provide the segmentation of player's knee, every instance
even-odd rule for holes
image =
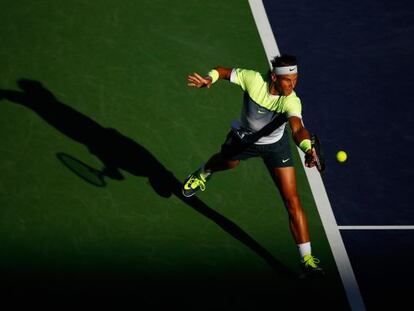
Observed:
[[[227,165],[229,169],[232,169],[238,166],[240,162],[239,160],[230,160],[232,161],[227,161]]]

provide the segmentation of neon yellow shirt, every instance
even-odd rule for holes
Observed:
[[[302,105],[300,100],[294,92],[287,96],[273,95],[269,93],[269,84],[265,76],[256,71],[236,68],[232,70],[230,81],[240,86],[244,92],[244,104],[241,113],[241,117],[239,126],[251,132],[256,132],[274,120],[279,116],[283,115],[287,118],[294,116],[301,118]],[[268,144],[276,142],[282,138],[285,129],[286,121],[270,134],[259,139],[255,144]]]

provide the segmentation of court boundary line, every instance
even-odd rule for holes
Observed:
[[[341,230],[414,230],[414,225],[354,225],[342,225],[337,227]]]
[[[320,173],[315,169],[309,169],[305,167],[304,160],[301,156],[301,162],[310,185],[311,191],[315,200],[316,205],[332,251],[348,300],[352,310],[365,310],[365,306],[347,253],[335,218]],[[280,54],[276,41],[275,36],[270,25],[262,0],[248,0],[249,4],[270,66],[271,67],[270,60],[275,56]],[[297,148],[300,156],[302,153],[301,149]]]

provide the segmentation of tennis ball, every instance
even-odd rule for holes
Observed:
[[[347,160],[347,156],[346,152],[341,150],[342,151],[338,151],[336,155],[336,158],[338,162],[342,163],[346,161]]]

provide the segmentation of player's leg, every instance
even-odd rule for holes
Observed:
[[[281,195],[288,213],[290,229],[297,244],[303,244],[309,242],[308,226],[306,216],[297,193],[296,182],[296,178],[289,141],[289,135],[286,129],[280,140],[272,144],[262,146],[262,157],[267,168]]]
[[[291,232],[298,248],[301,259],[302,267],[306,275],[316,273],[322,274],[324,272],[317,266],[318,260],[311,255],[311,246],[308,228],[307,218],[298,195],[297,190],[296,174],[293,164],[288,132],[285,129],[285,132],[280,140],[273,144],[261,147],[263,148],[262,157],[280,193],[289,216],[289,223]]]
[[[207,181],[211,178],[212,174],[216,172],[230,169],[235,168],[241,162],[238,160],[227,159],[222,153],[216,153],[205,164],[201,166],[194,172],[188,176],[184,182],[182,192],[185,197],[190,197],[194,195],[198,190],[204,191],[206,186]]]
[[[295,171],[294,167],[280,167],[271,169],[271,175],[281,195],[289,216],[289,223],[292,234],[297,244],[301,244],[309,242],[309,236],[307,220],[306,216],[297,193]]]
[[[232,169],[238,166],[240,162],[240,160],[236,160],[228,159],[221,153],[220,152],[215,154],[208,160],[204,166],[204,170],[211,173]]]
[[[323,270],[318,266],[319,260],[311,255],[311,246],[308,227],[307,218],[303,208],[299,197],[297,193],[296,180],[296,176],[294,167],[277,167],[269,169],[273,179],[281,195],[289,216],[289,221],[290,229],[298,247],[301,259],[302,268],[304,273],[304,277],[324,274]]]
[[[227,136],[225,141],[221,148],[220,152],[213,155],[206,163],[202,165],[194,172],[187,177],[183,184],[182,192],[185,197],[191,197],[199,190],[204,191],[206,187],[206,183],[211,177],[213,173],[234,168],[239,165],[240,159],[244,159],[251,156],[251,154],[245,154],[246,146],[240,144],[240,141],[235,138],[234,133],[230,132]]]

